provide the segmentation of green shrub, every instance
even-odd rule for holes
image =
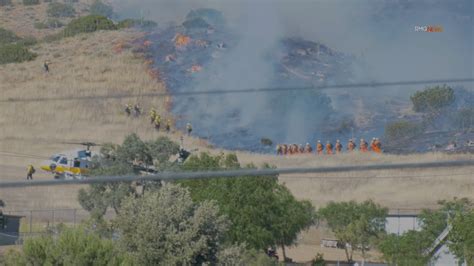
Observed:
[[[23,1],[23,5],[37,5],[41,2],[38,0],[23,0],[22,3]]]
[[[419,124],[413,122],[407,121],[400,121],[396,122],[393,122],[386,125],[385,130],[385,135],[388,140],[397,140],[401,138],[406,138],[415,136],[423,132],[423,128],[424,127]]]
[[[131,19],[124,19],[117,24],[117,27],[121,29],[124,28],[140,27],[143,28],[153,28],[157,26],[157,23],[151,20]]]
[[[112,21],[107,18],[103,16],[93,15],[89,15],[72,20],[66,27],[63,32],[63,36],[67,37],[69,36],[73,36],[77,34],[82,33],[92,32],[100,30],[113,30],[117,29],[116,25]]]
[[[71,17],[75,15],[75,11],[74,7],[70,4],[66,4],[57,2],[53,2],[48,5],[47,13],[49,17]]]
[[[6,45],[0,46],[0,64],[15,63],[32,60],[36,58],[36,54],[30,52],[25,46],[26,45],[18,44],[8,44]]]
[[[0,0],[0,6],[4,6],[11,5],[11,0]]]
[[[20,38],[14,33],[12,31],[1,28],[0,29],[0,45],[5,44],[13,43],[18,41],[22,38]]]
[[[13,44],[15,43],[25,45],[31,45],[36,44],[37,40],[32,37],[29,37],[21,38],[16,35],[11,31],[1,28],[0,29],[0,45]]]
[[[419,112],[435,112],[454,103],[455,97],[453,89],[445,85],[441,86],[429,87],[422,91],[417,92],[410,98],[413,104],[414,111]]]
[[[113,8],[99,0],[97,0],[90,6],[90,10],[89,10],[91,15],[97,15],[104,16],[109,18],[113,16]]]
[[[49,235],[45,235],[26,239],[20,251],[13,251],[6,254],[5,259],[7,265],[130,265],[124,262],[124,256],[118,252],[112,240],[102,238],[98,235],[85,229],[81,228],[74,229],[66,228],[61,231],[57,236]]]
[[[16,42],[17,44],[26,45],[24,46],[29,46],[33,45],[37,43],[37,40],[33,37],[26,37],[24,38],[23,38]]]

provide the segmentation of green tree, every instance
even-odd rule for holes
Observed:
[[[472,203],[468,200],[464,198],[458,199],[456,198],[450,201],[440,201],[441,208],[437,210],[430,210],[426,209],[421,212],[418,218],[419,221],[420,231],[409,231],[400,236],[394,234],[388,235],[381,240],[379,244],[379,249],[382,253],[384,259],[390,263],[398,265],[426,265],[432,254],[428,254],[429,249],[433,244],[435,240],[448,225],[448,221],[451,221],[453,228],[448,236],[448,247],[460,260],[467,259],[470,254],[463,249],[467,247],[469,252],[473,239],[469,237],[469,231],[462,231],[473,226],[469,222],[469,218],[465,219],[472,208]]]
[[[120,265],[127,258],[118,252],[111,240],[103,239],[93,233],[88,233],[82,227],[77,229],[65,229],[56,237],[49,235],[31,238],[26,239],[22,247],[22,251],[12,251],[7,254],[4,263],[11,266],[24,265]]]
[[[410,98],[412,102],[414,111],[419,112],[428,112],[435,113],[439,112],[442,108],[446,107],[454,103],[455,99],[454,90],[446,85],[440,86],[428,87],[422,91],[418,91],[413,95]]]
[[[280,245],[284,250],[285,246],[293,245],[299,232],[312,225],[315,219],[315,211],[309,202],[296,200],[287,188],[279,183],[276,177],[240,177],[238,178],[219,178],[183,181],[182,184],[190,188],[193,199],[199,202],[210,200],[215,200],[219,206],[222,213],[228,216],[232,223],[231,227],[227,235],[229,243],[247,243],[252,249],[263,250],[270,246]],[[240,165],[235,154],[212,156],[206,153],[202,153],[198,156],[191,156],[183,166],[184,170],[200,170],[239,169]]]
[[[179,145],[166,137],[160,137],[154,140],[148,141],[143,141],[135,134],[128,135],[121,145],[117,145],[109,143],[104,144],[101,148],[100,155],[93,160],[94,164],[91,170],[91,175],[97,176],[112,175],[117,175],[140,174],[140,171],[145,169],[154,164],[156,170],[163,170],[172,167],[167,163],[170,157],[178,152]],[[84,209],[99,216],[103,216],[109,207],[113,208],[117,214],[120,212],[120,207],[123,199],[129,196],[137,196],[138,193],[134,184],[122,182],[116,183],[93,184],[87,189],[80,189],[78,196],[79,202]],[[157,182],[147,182],[148,186]]]
[[[378,247],[383,256],[384,260],[392,265],[407,266],[422,266],[427,265],[431,257],[425,253],[432,243],[426,236],[424,233],[415,231],[408,231],[402,235],[390,234],[384,237],[380,242]]]
[[[449,240],[448,243],[449,250],[461,261],[466,261],[467,265],[474,265],[474,210],[471,210],[465,213],[457,213],[454,217],[451,222],[452,228],[448,237]]]
[[[128,197],[122,206],[122,210],[115,221],[120,233],[119,241],[123,250],[131,255],[134,261],[138,265],[199,265],[203,263],[209,263],[213,264],[217,262],[217,255],[221,247],[222,240],[229,224],[227,218],[219,214],[219,210],[216,204],[207,200],[197,204],[192,201],[189,191],[179,185],[167,184],[158,190],[145,194],[141,197]]]
[[[319,214],[327,223],[337,238],[345,244],[344,247],[348,261],[352,261],[353,253],[356,250],[360,250],[364,259],[366,256],[366,251],[373,247],[376,241],[382,237],[385,231],[385,223],[388,210],[370,200],[360,203],[354,201],[337,203],[331,201],[327,206],[320,209]]]

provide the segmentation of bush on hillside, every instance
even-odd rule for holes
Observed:
[[[37,5],[41,2],[38,0],[23,0],[22,3],[23,1],[23,5]]]
[[[80,33],[94,32],[100,30],[115,30],[117,29],[116,25],[112,21],[107,18],[103,16],[93,15],[89,15],[72,20],[65,28],[63,34],[64,37],[73,36]]]
[[[441,86],[429,87],[422,91],[418,91],[413,95],[410,98],[413,104],[414,111],[419,112],[435,112],[454,103],[455,99],[454,90],[446,85]]]
[[[157,23],[151,20],[133,19],[124,19],[117,24],[117,27],[121,29],[123,28],[127,28],[138,27],[147,29],[148,28],[153,28],[157,26]]]
[[[1,28],[0,29],[0,45],[4,44],[8,44],[16,42],[20,40],[22,38],[20,38],[14,33],[12,31]]]
[[[109,5],[106,4],[99,0],[97,0],[90,6],[90,10],[89,10],[91,15],[97,15],[104,16],[109,18],[113,16],[114,12],[113,13],[113,8]]]
[[[70,4],[66,4],[57,2],[53,2],[48,5],[47,13],[49,17],[72,17],[76,14],[74,7]]]
[[[408,121],[400,121],[396,122],[393,122],[386,125],[385,130],[385,135],[388,140],[399,140],[397,139],[412,137],[423,132],[423,126],[420,125],[416,123]]]
[[[15,63],[17,63],[32,60],[37,56],[36,54],[32,53],[22,44],[9,44],[1,46],[0,47],[0,64]]]

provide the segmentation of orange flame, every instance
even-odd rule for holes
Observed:
[[[175,45],[178,47],[182,47],[188,45],[191,40],[191,38],[185,35],[179,33],[175,35],[174,41],[175,39]]]
[[[143,45],[146,47],[148,47],[152,45],[152,42],[148,40],[144,41]]]
[[[202,66],[198,65],[194,65],[188,70],[192,73],[194,73],[202,71]]]

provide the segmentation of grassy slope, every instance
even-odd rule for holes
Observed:
[[[0,27],[14,31],[21,37],[32,36],[37,38],[41,38],[60,31],[60,29],[37,29],[33,26],[35,22],[44,22],[48,19],[47,12],[48,3],[41,2],[40,4],[31,6],[25,6],[21,4],[23,0],[12,0],[13,5],[9,6],[0,7]],[[81,0],[73,4],[76,11],[76,15],[78,16],[86,13],[88,7],[94,0]],[[59,18],[65,24],[73,18]]]

